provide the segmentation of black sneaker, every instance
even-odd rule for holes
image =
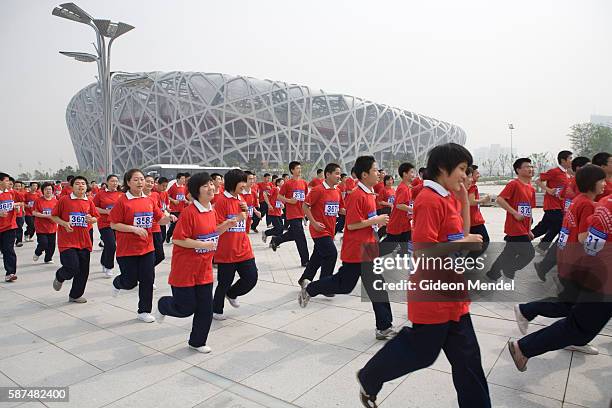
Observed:
[[[307,267],[308,266],[308,262],[304,262],[302,263],[301,264],[302,267]]]
[[[19,242],[14,245],[17,247],[23,247],[23,243],[21,242]]]
[[[276,252],[276,251],[278,247],[278,243],[277,245],[275,241],[274,240],[273,238],[270,242],[269,246],[272,250]]]
[[[360,387],[359,395],[361,404],[364,406],[362,407],[371,408],[377,408],[378,406],[376,402],[376,396],[371,396],[367,395],[363,388],[363,387],[359,378],[359,374],[361,370],[360,370],[356,373],[356,377]]]
[[[542,282],[545,282],[546,280],[546,272],[542,267],[542,263],[540,262],[534,262],[534,267],[536,271],[537,275]]]

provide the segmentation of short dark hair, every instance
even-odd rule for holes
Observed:
[[[198,200],[200,192],[199,191],[201,186],[208,184],[212,180],[210,175],[206,172],[201,172],[193,175],[189,180],[187,184],[187,188],[190,194],[194,200]]]
[[[15,184],[19,184],[23,185],[24,184],[23,182],[19,180],[15,180],[14,183]]]
[[[167,183],[170,181],[167,178],[162,176],[157,179],[157,183],[160,184]]]
[[[177,180],[186,175],[182,172],[178,172],[176,175],[176,178]]]
[[[71,183],[71,185],[72,185],[71,181],[76,177],[72,175],[68,175],[66,179],[67,182]]]
[[[609,159],[612,155],[610,153],[606,152],[602,152],[595,154],[592,159],[592,164],[599,166],[606,166]]]
[[[426,169],[425,167],[421,167],[418,169],[418,173],[421,174],[425,174],[423,173],[427,170]]]
[[[336,171],[336,169],[339,169],[340,167],[338,164],[334,163],[329,163],[325,166],[324,173],[325,175],[330,174]],[[318,175],[320,173],[319,170],[324,171],[320,169],[318,169],[317,172]]]
[[[44,191],[44,189],[48,187],[54,188],[54,185],[50,182],[44,182],[41,187],[41,191],[45,192]]]
[[[14,183],[15,182],[15,178],[14,178],[11,176],[9,176],[9,181]]]
[[[513,168],[516,174],[518,174],[518,170],[522,167],[523,163],[532,163],[531,159],[527,158],[518,158],[513,164]]]
[[[470,176],[473,172],[474,171],[474,167],[472,166],[468,166],[466,170],[466,176]]]
[[[586,157],[582,156],[578,156],[572,160],[571,167],[573,172],[576,172],[579,167],[583,167],[584,166],[590,162],[590,159]]]
[[[301,163],[297,161],[291,161],[289,164],[289,170],[292,174],[293,169],[298,166],[301,166]]]
[[[284,180],[280,177],[277,177],[274,181],[274,182],[277,187],[279,183],[280,185],[280,181],[281,182]]]
[[[318,175],[324,172],[324,170],[320,168],[316,170],[317,175]]]
[[[393,179],[393,176],[389,175],[385,175],[383,179],[383,183],[386,184],[386,183],[389,179]]]
[[[573,153],[571,151],[565,150],[563,150],[558,153],[557,158],[558,163],[561,164],[561,160],[565,160],[570,157]]]
[[[604,171],[601,167],[591,164],[587,164],[579,169],[576,174],[576,184],[579,191],[583,193],[592,192],[595,188],[597,182],[606,178],[606,175]]]
[[[0,181],[6,179],[4,178],[8,178],[10,181],[10,175],[6,173],[2,172],[0,172]]]
[[[111,178],[116,177],[118,179],[120,178],[117,175],[113,174],[109,174],[106,179],[107,182],[110,181]]]
[[[262,176],[265,177],[270,177],[271,176],[270,173],[266,173]]]
[[[363,173],[368,173],[372,169],[373,165],[376,161],[374,156],[360,156],[355,160],[354,171],[360,181]]]
[[[256,175],[252,172],[253,171],[247,170],[245,171],[244,171],[247,175],[248,176]]]
[[[479,166],[474,164],[471,165],[473,171],[478,170]]]
[[[347,177],[347,174],[345,173],[341,173],[340,177],[343,178]]]
[[[290,175],[286,173],[283,173],[282,176],[282,178],[288,177]]]
[[[145,174],[145,179],[150,178],[154,180],[155,182],[155,177],[153,175],[149,174],[147,174],[146,176]]]
[[[225,190],[231,192],[235,192],[238,183],[243,182],[247,182],[247,174],[243,171],[239,169],[231,169],[226,173],[224,178],[225,180]]]
[[[403,174],[406,173],[407,173],[412,169],[414,168],[414,165],[408,162],[403,162],[398,168],[398,173],[400,178],[403,178]]]
[[[275,174],[273,175],[272,176],[272,181],[273,181],[279,178],[279,176]]]
[[[183,175],[184,176],[187,178],[191,177],[191,174],[188,172],[184,172]]]
[[[214,172],[216,173],[211,173],[210,176],[213,181],[218,177],[222,177],[222,175],[218,173]]]
[[[82,180],[85,181],[86,185],[88,185],[88,181],[84,176],[78,175],[76,176],[70,176],[72,177],[70,181],[70,186],[73,187],[75,182],[78,180]]]
[[[37,188],[39,187],[39,183],[36,181],[32,181],[29,186],[31,187],[35,184],[37,187]]]
[[[429,151],[427,165],[427,177],[432,180],[436,179],[441,175],[441,170],[445,170],[450,175],[456,167],[465,162],[469,167],[473,161],[472,156],[466,148],[456,143],[447,143],[436,146]]]

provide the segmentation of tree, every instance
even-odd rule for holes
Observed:
[[[575,156],[585,156],[590,158],[595,154],[599,152],[612,152],[612,127],[590,123],[583,123],[581,124],[576,124],[571,127],[571,131],[568,136]]]
[[[22,180],[20,181],[27,180],[32,180],[32,175],[28,172],[25,172],[21,173],[17,176],[16,180]]]
[[[543,171],[553,166],[554,161],[552,157],[550,152],[544,152],[540,153],[533,153],[528,156],[531,160],[534,167],[534,173],[536,177]]]

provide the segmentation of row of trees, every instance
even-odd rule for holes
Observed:
[[[99,174],[92,170],[87,169],[83,170],[69,166],[67,166],[54,172],[51,170],[46,171],[36,170],[32,172],[23,172],[17,175],[16,180],[29,180],[33,181],[48,180],[55,180],[66,181],[67,176],[72,175],[77,175],[77,174],[85,176],[89,180],[96,180],[99,178]]]

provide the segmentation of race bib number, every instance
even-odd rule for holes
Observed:
[[[254,212],[254,207],[252,206],[248,206],[248,213],[249,217],[251,217],[252,219]]]
[[[584,249],[587,255],[594,256],[603,249],[606,243],[608,236],[608,234],[597,229],[593,227],[590,227],[588,236],[584,242]]]
[[[153,224],[153,213],[151,212],[139,212],[134,214],[134,220],[133,225],[141,228],[148,229],[152,228]]]
[[[518,203],[517,210],[520,214],[524,216],[524,217],[531,218],[532,214],[531,204],[527,203]]]
[[[185,195],[183,194],[177,194],[175,200],[180,201],[185,201]]]
[[[560,250],[564,249],[567,243],[569,236],[569,230],[564,227],[560,230],[558,239],[557,246]]]
[[[34,201],[28,201],[27,203],[27,207],[29,208],[33,208],[34,204]]]
[[[408,211],[407,213],[410,218],[413,214],[414,206],[414,202],[412,199],[408,204]]]
[[[107,205],[105,209],[108,210],[112,210],[114,206],[115,205]]]
[[[246,232],[246,220],[239,220],[236,225],[232,227],[227,230],[229,232]],[[232,214],[231,214],[227,216],[227,219],[231,219],[236,218],[236,215]]]
[[[275,208],[279,208],[278,209],[282,208],[283,205],[282,202],[277,200],[276,202],[275,200]]]
[[[395,203],[395,196],[389,196],[387,200],[388,203],[393,204]]]
[[[43,208],[42,213],[44,215],[51,215],[52,211],[52,209],[50,208]]]
[[[0,211],[6,212],[13,211],[14,207],[14,201],[12,200],[3,200],[5,201],[0,201]]]
[[[325,202],[324,205],[324,215],[327,216],[333,217],[337,217],[339,210],[339,202],[333,201],[329,201],[331,202]]]
[[[305,191],[303,190],[294,190],[293,193],[293,199],[297,200],[298,201],[305,201]]]
[[[372,212],[368,213],[368,219],[371,219],[377,216],[376,210]],[[372,228],[375,232],[378,232],[379,228],[378,224],[374,224],[373,223]]]
[[[564,204],[564,211],[568,211],[572,201],[572,199],[565,199]]]
[[[556,197],[560,197],[561,192],[563,189],[562,187],[558,187],[554,189],[554,196]]]
[[[86,219],[86,215],[85,213],[77,212],[72,212],[70,213],[69,214],[69,223],[71,227],[80,227],[87,228],[88,226]]]
[[[211,242],[218,243],[218,239],[219,235],[216,233],[210,233],[212,234],[198,235],[196,238],[196,240],[204,242]],[[195,251],[196,253],[201,254],[213,252],[216,250],[212,249],[208,249],[196,248]]]

